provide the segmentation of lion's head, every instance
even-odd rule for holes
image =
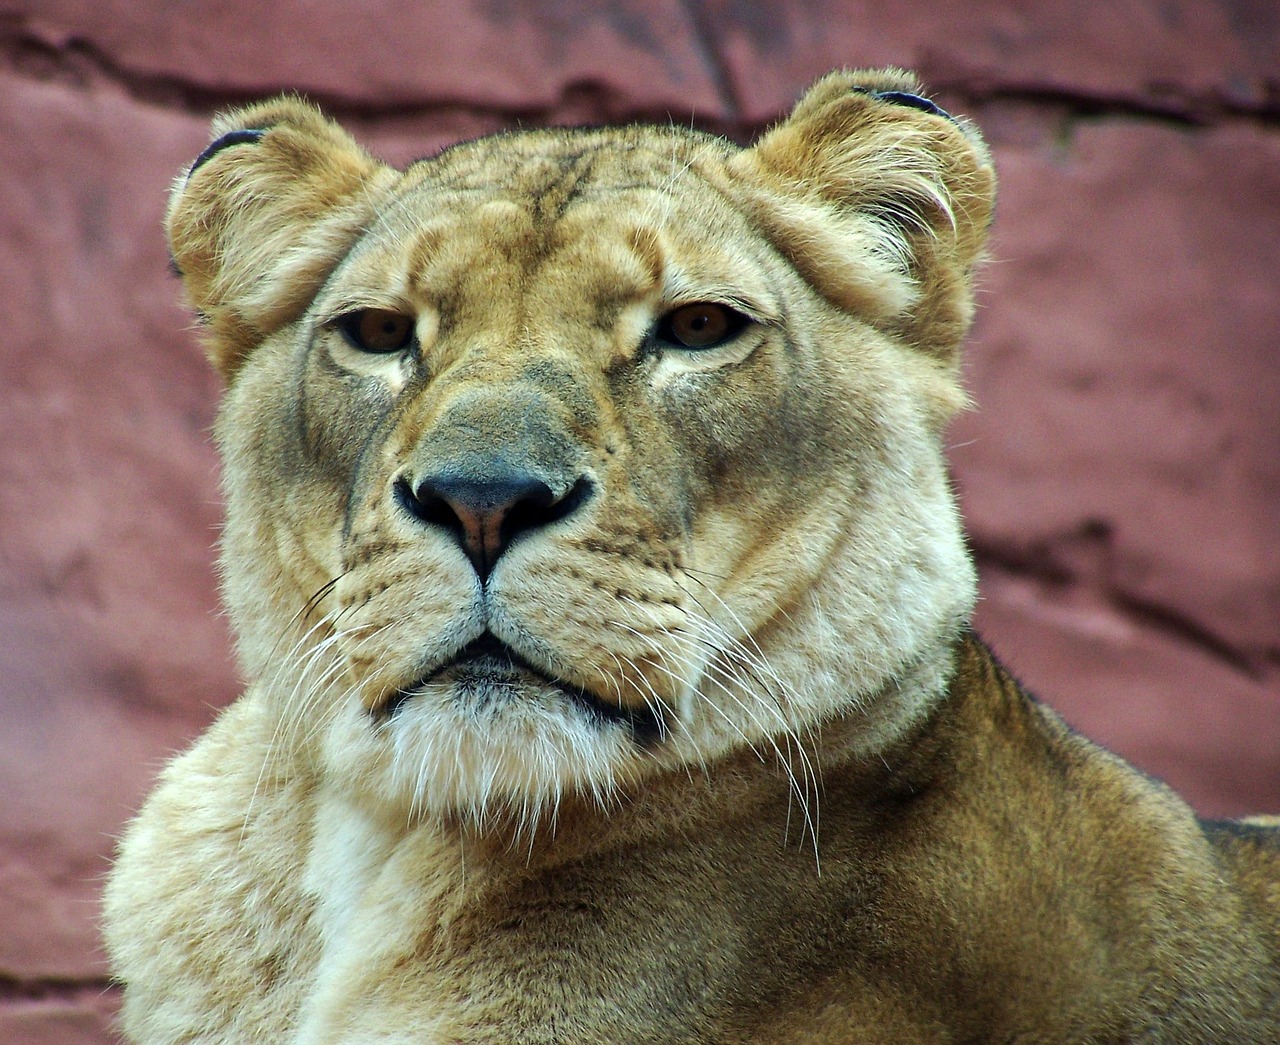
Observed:
[[[922,99],[906,74],[837,73],[816,84],[789,118],[748,149],[679,127],[537,131],[466,142],[400,172],[377,162],[307,104],[287,98],[234,111],[215,126],[216,139],[176,187],[168,218],[172,251],[228,388],[218,426],[229,506],[222,561],[245,669],[280,719],[280,743],[337,786],[398,812],[480,819],[503,810],[534,816],[570,794],[607,798],[653,773],[708,764],[733,748],[784,749],[837,715],[856,723],[856,753],[870,754],[916,720],[945,679],[949,641],[970,613],[975,587],[941,453],[941,429],[961,403],[957,349],[971,316],[971,269],[981,251],[992,204],[993,173],[977,133]]]

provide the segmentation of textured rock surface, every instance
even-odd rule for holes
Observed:
[[[326,102],[383,155],[401,162],[453,139],[516,124],[670,116],[745,136],[786,107],[804,83],[834,65],[894,62],[919,68],[948,105],[977,116],[994,145],[1003,185],[993,254],[967,374],[979,407],[952,432],[957,477],[985,577],[980,624],[1028,683],[1084,730],[1180,788],[1206,814],[1280,807],[1280,384],[1274,362],[1280,258],[1280,18],[1267,2],[1140,2],[1084,16],[1076,5],[932,4],[925,18],[882,3],[804,2],[516,3],[512,0],[338,5],[205,5],[47,0],[0,16],[0,277],[6,320],[0,371],[0,1044],[107,1042],[112,1000],[96,939],[96,897],[115,833],[159,768],[237,689],[211,563],[219,511],[215,462],[206,438],[218,387],[191,343],[158,226],[168,180],[202,146],[211,110],[272,89],[298,87]]]

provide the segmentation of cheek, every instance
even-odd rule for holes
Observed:
[[[828,483],[839,453],[838,420],[834,404],[823,394],[820,374],[804,373],[804,363],[790,353],[760,352],[732,368],[683,376],[664,389],[658,406],[678,456],[701,498],[719,503],[751,501],[782,484],[791,496],[802,498],[813,483]]]
[[[353,374],[338,367],[326,356],[317,352],[306,369],[295,401],[301,404],[298,426],[310,468],[345,488],[350,487],[366,445],[383,424],[394,405],[394,397],[385,383],[377,377]]]

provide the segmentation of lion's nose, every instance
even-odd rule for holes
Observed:
[[[397,497],[404,509],[419,520],[451,531],[470,559],[482,582],[487,579],[498,559],[517,537],[562,519],[578,508],[590,496],[591,484],[583,477],[559,495],[541,478],[516,470],[499,470],[480,477],[448,472],[428,475],[414,484],[402,477],[397,483]]]

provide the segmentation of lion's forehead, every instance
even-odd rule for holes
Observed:
[[[689,169],[689,158],[662,159],[651,149],[621,151],[604,142],[552,139],[548,148],[510,156],[476,145],[480,157],[460,175],[449,162],[412,171],[394,197],[379,207],[379,216],[326,292],[344,307],[403,304],[430,308],[458,323],[496,327],[517,324],[528,334],[577,322],[605,330],[625,321],[630,305],[654,308],[673,299],[757,299],[759,313],[772,314],[775,281],[768,277],[772,252],[762,236],[750,234],[750,221],[721,192]]]
[[[549,130],[512,133],[459,144],[433,158],[417,162],[410,170],[410,181],[429,182],[457,191],[502,192],[535,202],[544,213],[552,213],[586,193],[659,188],[694,172],[704,163],[724,162],[731,148],[722,141],[680,129],[631,127],[578,130]]]

